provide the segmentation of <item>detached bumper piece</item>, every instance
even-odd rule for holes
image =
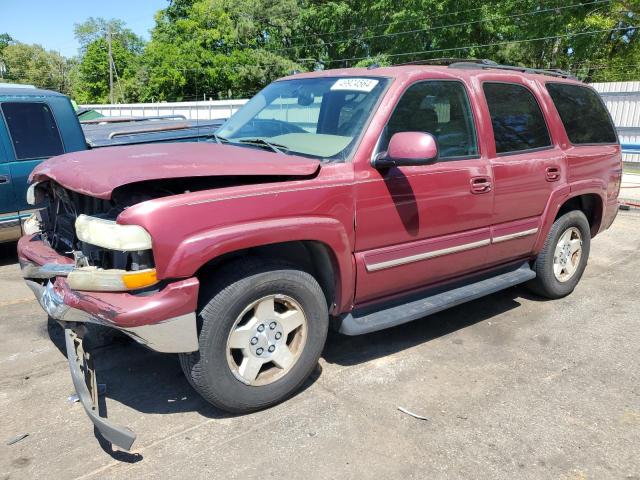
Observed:
[[[87,414],[104,439],[121,448],[129,451],[136,438],[136,434],[127,428],[113,423],[99,415],[97,381],[92,358],[90,352],[85,351],[83,343],[83,336],[84,326],[67,325],[65,327],[65,335],[67,355],[72,379],[77,395]]]

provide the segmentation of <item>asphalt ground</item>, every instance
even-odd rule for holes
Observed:
[[[242,479],[265,478],[344,479],[359,478],[474,479],[640,479],[640,211],[621,212],[612,228],[593,241],[589,265],[575,293],[561,300],[543,301],[519,286],[401,327],[356,338],[331,333],[320,366],[298,395],[275,408],[244,416],[228,416],[205,403],[190,387],[181,373],[176,356],[153,353],[128,340],[96,350],[98,381],[107,384],[105,405],[109,418],[133,429],[139,435],[132,452],[113,451],[109,445],[99,442],[80,404],[67,400],[73,392],[59,326],[50,323],[20,278],[12,245],[0,254],[0,479],[92,479],[175,478]],[[399,410],[398,406],[427,419],[423,421]],[[29,436],[9,446],[6,442],[24,434]]]

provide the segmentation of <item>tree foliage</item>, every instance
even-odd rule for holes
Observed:
[[[73,68],[73,61],[66,59],[56,52],[45,50],[41,45],[30,45],[10,40],[4,47],[0,47],[0,62],[4,65],[3,82],[32,84],[37,86],[62,92],[67,94],[71,92],[71,72]]]
[[[174,0],[167,9],[157,12],[155,27],[142,59],[142,63],[146,84],[140,95],[143,100],[159,99],[225,98],[229,96],[239,97],[251,95],[260,87],[298,67],[295,61],[277,53],[272,45],[280,46],[283,40],[292,30],[290,19],[299,15],[299,6],[295,0],[285,0],[275,3],[268,0]]]
[[[74,86],[74,95],[77,101],[83,103],[105,103],[109,101],[110,94],[109,39],[111,40],[111,52],[113,60],[114,100],[121,102],[137,99],[138,84],[140,80],[137,75],[140,59],[144,51],[144,41],[125,26],[124,22],[114,19],[108,20],[90,17],[87,21],[75,26],[75,35],[80,45],[80,59],[76,75],[76,82]]]
[[[271,81],[292,71],[359,66],[398,64],[413,61],[437,61],[443,58],[486,58],[502,63],[543,68],[563,68],[588,81],[637,80],[640,76],[640,45],[639,41],[640,7],[637,0],[504,0],[491,2],[476,0],[168,0],[167,6],[156,14],[150,40],[146,44],[120,21],[91,18],[76,27],[75,32],[81,46],[76,68],[65,77],[74,82],[73,91],[80,102],[103,102],[108,100],[109,67],[106,38],[111,33],[113,54],[117,75],[115,95],[118,101],[167,101],[250,96]],[[0,54],[15,45],[12,39],[0,36]],[[40,52],[33,55],[32,64],[42,65]],[[45,86],[25,70],[23,74]],[[42,75],[49,85],[56,83]]]

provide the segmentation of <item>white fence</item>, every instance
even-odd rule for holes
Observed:
[[[244,99],[236,100],[181,102],[141,103],[123,104],[91,104],[83,105],[80,107],[93,109],[106,116],[129,116],[146,117],[164,115],[182,115],[188,119],[199,120],[203,120],[226,119],[233,115],[238,109],[249,100]]]
[[[640,145],[640,81],[633,82],[621,82],[593,83],[592,86],[599,92],[612,116],[620,138],[623,147],[629,145]],[[640,162],[640,154],[636,154],[624,153],[622,159],[626,162]]]

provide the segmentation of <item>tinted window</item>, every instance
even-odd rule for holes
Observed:
[[[478,153],[474,126],[467,95],[463,85],[453,81],[427,81],[411,85],[403,95],[395,109],[386,127],[380,148],[380,152],[386,150],[390,139],[393,134],[400,132],[415,131],[431,133],[436,138],[439,150],[439,159],[458,157],[474,156]]]
[[[63,154],[63,145],[50,108],[45,103],[28,103],[17,102],[13,103],[3,103],[1,106],[14,147],[17,159],[21,160],[48,157]]]
[[[544,118],[539,106],[532,93],[526,88],[520,85],[500,83],[485,83],[483,86],[490,113],[496,145],[496,154],[546,147],[551,145],[550,138]]]
[[[574,85],[554,83],[547,83],[547,89],[557,109],[571,143],[576,144],[617,143],[618,139],[606,109],[597,93],[588,88]]]

